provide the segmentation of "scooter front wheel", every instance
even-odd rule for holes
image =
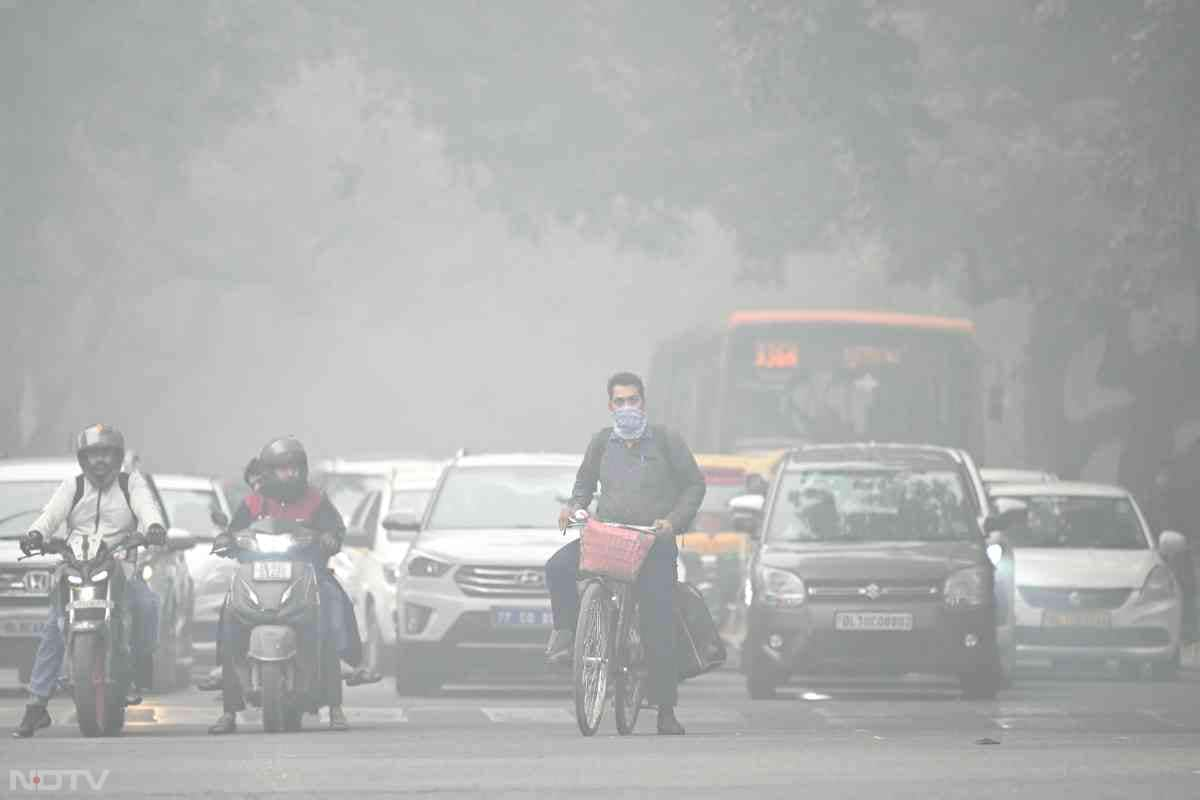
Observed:
[[[264,729],[268,732],[279,732],[285,730],[287,719],[287,701],[283,668],[283,664],[278,662],[263,662],[260,667],[262,686],[262,714]]]

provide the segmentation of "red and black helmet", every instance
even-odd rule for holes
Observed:
[[[303,493],[308,481],[309,467],[307,454],[302,444],[294,436],[276,438],[263,447],[257,459],[264,481],[263,489],[266,493],[285,499],[294,498]],[[287,466],[296,467],[300,476],[294,481],[280,482],[274,475],[274,469]]]

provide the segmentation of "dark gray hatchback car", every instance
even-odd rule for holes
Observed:
[[[747,583],[748,623],[742,663],[751,697],[768,698],[792,673],[885,674],[924,673],[956,675],[967,697],[992,698],[1005,681],[1008,643],[998,644],[997,627],[1007,630],[1010,613],[996,587],[996,568],[1010,561],[999,530],[1006,520],[992,513],[970,456],[961,450],[911,445],[812,445],[792,451],[756,515],[750,497],[730,503],[756,541]]]

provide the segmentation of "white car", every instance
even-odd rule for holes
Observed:
[[[326,492],[335,507],[347,523],[367,495],[383,489],[395,472],[425,474],[434,462],[429,459],[415,458],[367,459],[346,459],[339,458],[319,461],[312,470],[312,482]]]
[[[396,688],[401,695],[433,692],[446,682],[474,673],[544,674],[544,648],[553,624],[544,570],[548,558],[571,539],[557,530],[557,516],[572,489],[582,457],[575,455],[463,455],[447,467],[422,520],[394,516],[387,524],[417,535],[398,575],[396,590],[399,613]]]
[[[1064,482],[1004,485],[993,489],[993,500],[1002,511],[1017,509],[1024,518],[1005,532],[1015,552],[1017,655],[1020,662],[1118,662],[1127,673],[1137,675],[1148,664],[1155,679],[1170,680],[1177,674],[1180,653],[1181,593],[1164,557],[1187,546],[1181,535],[1164,531],[1157,547],[1144,517],[1130,493],[1117,486]]]
[[[192,648],[196,655],[215,661],[216,637],[218,618],[236,566],[234,562],[211,555],[211,542],[232,516],[230,505],[219,481],[208,477],[189,475],[161,474],[156,476],[156,483],[173,525],[189,532],[198,544],[184,554],[193,581],[195,593],[191,626]]]
[[[982,481],[990,493],[993,488],[1013,484],[1027,484],[1049,482],[1058,480],[1057,476],[1050,472],[1041,470],[1021,468],[1004,468],[988,467],[979,470]]]
[[[353,601],[364,647],[364,664],[374,671],[381,671],[388,663],[388,658],[396,643],[396,577],[414,534],[413,530],[394,530],[384,526],[398,516],[406,520],[420,519],[442,469],[444,462],[430,461],[409,463],[393,470],[380,486],[366,495],[350,517],[343,549],[329,564]]]

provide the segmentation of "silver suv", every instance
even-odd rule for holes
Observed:
[[[557,514],[570,494],[582,457],[574,455],[462,455],[445,469],[421,520],[394,513],[383,521],[384,526],[398,532],[409,530],[416,534],[397,575],[397,634],[396,689],[401,695],[433,692],[446,682],[473,673],[535,674],[544,670],[543,653],[552,621],[544,568],[549,557],[569,540],[556,529]]]

